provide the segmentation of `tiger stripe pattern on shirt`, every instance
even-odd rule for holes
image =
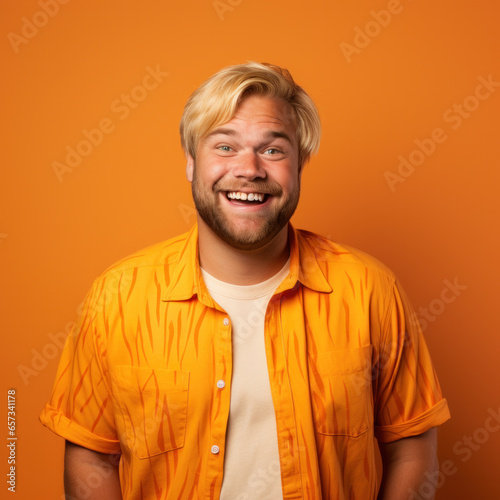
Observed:
[[[44,425],[67,440],[102,453],[121,453],[120,476],[123,499],[218,499],[222,483],[225,442],[231,390],[232,362],[231,323],[226,312],[214,302],[204,284],[198,260],[197,225],[187,233],[147,248],[117,262],[96,279],[86,297],[85,305],[66,341],[49,403],[39,418]],[[365,500],[376,499],[379,482],[376,465],[376,441],[388,442],[421,433],[446,421],[450,415],[417,320],[401,285],[390,270],[367,254],[289,225],[290,271],[271,297],[265,317],[265,348],[276,421],[283,499]],[[218,379],[227,382],[223,392],[217,387]]]

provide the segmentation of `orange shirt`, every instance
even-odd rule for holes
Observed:
[[[87,296],[82,313],[69,336],[62,355],[51,399],[40,416],[42,423],[67,440],[102,453],[121,453],[120,476],[123,499],[218,499],[222,482],[226,429],[230,405],[232,362],[231,325],[226,313],[212,300],[202,279],[197,250],[197,225],[188,233],[150,247],[119,261],[97,278]],[[284,499],[375,500],[379,482],[375,462],[376,440],[387,442],[421,433],[449,419],[449,412],[413,311],[393,273],[371,256],[306,231],[296,231],[290,226],[290,272],[271,297],[265,319],[265,347],[275,413]]]

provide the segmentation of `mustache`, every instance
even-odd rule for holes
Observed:
[[[256,182],[231,183],[226,182],[218,181],[213,187],[214,192],[248,191],[252,192],[263,193],[274,196],[278,196],[282,195],[282,189],[280,185],[276,183],[267,181],[268,180],[263,180]]]

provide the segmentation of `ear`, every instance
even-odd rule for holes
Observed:
[[[194,171],[194,165],[195,161],[193,157],[189,154],[187,155],[186,174],[187,180],[192,183]]]

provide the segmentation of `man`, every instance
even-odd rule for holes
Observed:
[[[190,232],[133,254],[115,264],[94,281],[82,313],[65,345],[51,400],[41,415],[42,423],[66,439],[65,481],[68,498],[181,499],[355,499],[359,500],[420,498],[418,490],[436,471],[436,428],[450,416],[410,304],[392,272],[370,256],[291,226],[289,221],[298,203],[302,170],[320,143],[319,115],[311,99],[286,70],[270,65],[250,63],[222,69],[196,90],[187,102],[181,122],[181,142],[187,157],[187,174],[197,211],[197,223]],[[375,437],[379,442],[384,468],[381,484],[377,477]]]

